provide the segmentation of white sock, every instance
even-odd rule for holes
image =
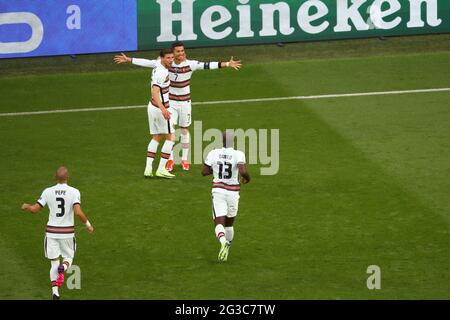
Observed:
[[[70,267],[72,264],[73,259],[69,258],[65,258],[63,262],[64,270],[65,272],[69,267],[70,269]]]
[[[232,226],[230,227],[225,227],[225,235],[226,239],[228,242],[232,242],[232,241],[234,237],[234,227]]]
[[[159,165],[158,170],[160,170],[164,169],[172,151],[173,150],[174,142],[169,140],[166,140],[161,150],[161,156]]]
[[[51,282],[52,284],[52,288],[54,288],[55,288],[55,284],[54,282],[57,280],[58,274],[58,268],[60,264],[59,258],[58,260],[51,260],[50,277]],[[53,290],[55,289],[51,289]]]
[[[152,171],[152,164],[158,148],[159,142],[153,139],[152,139],[149,144],[148,147],[147,158],[146,167],[146,171]]]
[[[190,136],[189,132],[186,134],[181,134],[181,139],[182,151],[182,160],[187,161],[188,159],[189,150],[190,144]]]
[[[52,289],[52,293],[58,296],[59,296],[59,293],[58,286],[53,286]]]
[[[221,224],[217,224],[215,228],[215,232],[216,236],[220,242],[222,244],[226,242],[225,231],[225,229],[223,225]]]

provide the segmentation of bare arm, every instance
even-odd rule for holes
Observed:
[[[237,60],[235,61],[232,56],[230,60],[227,62],[220,62],[220,66],[221,68],[225,68],[230,67],[236,69],[234,70],[238,70],[240,69],[242,65],[240,60]]]
[[[205,164],[204,164],[201,172],[202,176],[207,176],[212,174],[212,168],[209,166]]]
[[[37,204],[32,205],[25,203],[24,202],[21,207],[22,210],[27,211],[33,214],[34,214],[40,211],[41,209],[42,208],[40,204],[36,203]]]
[[[121,55],[116,55],[113,60],[117,64],[122,64],[131,63],[138,66],[150,68],[155,68],[156,66],[156,60],[151,60],[139,58],[134,58],[126,56],[123,52]]]
[[[236,69],[234,70],[239,70],[242,65],[240,60],[235,61],[232,56],[231,59],[227,62],[219,62],[215,61],[213,62],[204,62],[196,61],[196,63],[191,65],[191,67],[193,71],[198,70],[214,70],[224,68],[228,68],[228,67]]]
[[[248,184],[246,183],[250,182],[250,177],[249,173],[246,168],[245,164],[241,163],[239,163],[238,166],[240,176],[243,178],[242,181],[243,184]]]
[[[74,207],[74,211],[75,215],[79,218],[81,222],[87,226],[87,230],[91,233],[95,230],[88,220],[84,212],[82,211],[81,206],[80,204],[75,204]]]
[[[151,90],[152,98],[157,105],[160,109],[161,110],[163,115],[166,120],[170,119],[170,114],[165,107],[162,102],[160,93],[161,89],[159,86],[155,85],[153,85]]]

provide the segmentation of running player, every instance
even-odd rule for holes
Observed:
[[[250,180],[250,176],[245,165],[245,154],[241,151],[233,149],[234,138],[232,133],[225,131],[223,134],[223,148],[210,151],[206,158],[202,171],[202,176],[213,174],[212,199],[212,212],[215,224],[215,234],[221,245],[218,257],[219,261],[227,261],[229,251],[234,235],[234,230],[233,223],[238,211],[240,185],[239,180],[239,174],[242,178],[242,183],[247,184]]]
[[[88,231],[91,233],[95,230],[81,209],[80,192],[67,184],[69,177],[68,169],[64,167],[57,168],[55,176],[57,184],[44,190],[41,196],[34,205],[24,203],[20,209],[33,213],[37,213],[47,204],[49,208],[49,218],[46,229],[46,235],[44,241],[44,247],[45,257],[50,259],[51,264],[50,273],[50,277],[52,289],[52,296],[53,300],[59,300],[60,296],[58,288],[62,286],[64,282],[64,273],[72,264],[76,249],[76,245],[74,223],[74,213],[86,226]],[[60,256],[64,260],[61,265]]]
[[[173,122],[181,128],[182,161],[181,162],[183,170],[189,170],[190,167],[188,159],[190,144],[190,138],[189,127],[192,121],[191,113],[192,115],[190,84],[193,71],[201,70],[211,70],[230,67],[238,71],[241,67],[241,62],[233,60],[233,56],[228,62],[201,62],[194,60],[188,60],[186,54],[185,48],[183,42],[174,42],[172,46],[174,53],[174,61],[172,65],[169,69],[170,82],[170,93],[169,97],[172,111]],[[152,60],[133,58],[129,57],[122,53],[114,57],[114,61],[119,64],[124,63],[130,63],[144,67],[155,68],[158,60]],[[174,163],[173,160],[173,154],[171,154],[167,167],[168,171],[172,171]]]
[[[148,146],[147,159],[146,167],[144,173],[144,178],[153,177],[152,164],[157,151],[158,146],[164,134],[166,139],[162,147],[160,161],[158,168],[155,175],[159,177],[171,179],[176,176],[167,171],[166,166],[174,145],[174,133],[173,122],[171,116],[172,110],[169,103],[169,86],[170,84],[168,68],[172,65],[173,59],[173,53],[172,49],[165,49],[160,51],[160,60],[158,60],[152,74],[151,89],[151,100],[148,105],[148,116],[150,131],[152,138]]]

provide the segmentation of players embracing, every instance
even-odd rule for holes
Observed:
[[[171,47],[173,51],[174,58],[173,62],[169,68],[169,77],[170,81],[169,96],[172,122],[180,127],[181,131],[181,135],[180,140],[182,148],[182,158],[181,163],[183,170],[190,170],[188,158],[190,145],[190,137],[189,128],[192,122],[192,110],[190,85],[193,72],[200,70],[213,70],[231,67],[238,71],[241,67],[241,62],[233,60],[233,56],[228,62],[203,62],[187,59],[185,47],[182,42],[174,42]],[[152,60],[128,57],[123,53],[114,57],[114,61],[119,64],[126,63],[131,63],[139,66],[151,68],[157,68],[160,60]],[[167,165],[168,172],[172,172],[174,166],[173,157],[173,152],[171,152]]]
[[[157,151],[158,146],[164,135],[166,138],[161,150],[160,162],[155,174],[158,177],[171,179],[175,176],[166,169],[167,162],[172,152],[174,144],[174,132],[173,119],[171,115],[173,112],[170,106],[169,95],[169,88],[170,82],[168,69],[173,62],[173,51],[170,49],[165,49],[160,51],[160,59],[156,62],[155,67],[152,73],[151,88],[151,100],[147,107],[150,133],[152,138],[148,146],[146,167],[144,173],[144,177],[153,177],[153,161]]]
[[[152,60],[128,57],[123,53],[114,57],[114,61],[119,64],[130,63],[144,67],[153,68],[152,83],[152,101],[149,105],[149,120],[151,124],[156,118],[162,124],[167,122],[166,126],[161,125],[158,132],[166,128],[167,139],[161,150],[161,161],[156,176],[170,178],[175,176],[169,173],[173,168],[173,152],[174,138],[172,125],[176,124],[181,128],[182,164],[183,170],[190,170],[188,158],[190,143],[189,127],[192,121],[192,110],[190,85],[193,72],[199,70],[212,70],[230,67],[239,70],[241,66],[240,61],[235,61],[232,56],[228,62],[203,62],[187,59],[184,43],[174,42],[171,49],[162,50],[159,60]],[[234,135],[229,132],[223,132],[223,148],[212,150],[207,156],[202,171],[202,176],[213,175],[212,198],[212,212],[215,225],[215,234],[221,245],[218,258],[222,262],[227,261],[229,251],[234,235],[234,221],[237,214],[240,195],[240,176],[244,185],[250,181],[250,176],[245,165],[245,154],[241,151],[234,149]],[[155,141],[155,135],[149,145],[145,176],[151,176],[151,164],[155,155],[159,140]],[[162,52],[173,53],[173,63],[166,56]],[[164,110],[163,105],[167,108],[169,115],[167,116]],[[160,96],[163,104],[159,103],[158,96]],[[167,90],[167,80],[171,81]],[[167,92],[169,101],[165,101]],[[167,161],[167,171],[164,166]]]

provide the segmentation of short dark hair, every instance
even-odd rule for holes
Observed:
[[[178,41],[173,43],[172,42],[171,48],[174,49],[176,47],[180,47],[180,46],[184,48],[185,47],[183,42]]]
[[[160,56],[161,58],[168,54],[172,54],[173,53],[173,49],[171,48],[165,48],[167,49],[162,49],[160,52]]]

